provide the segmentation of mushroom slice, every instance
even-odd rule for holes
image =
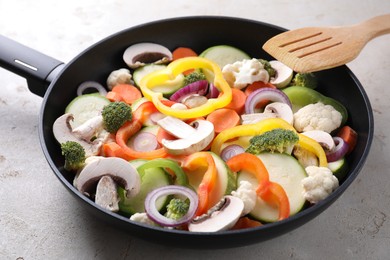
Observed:
[[[249,124],[254,124],[263,120],[271,118],[275,118],[278,116],[274,113],[266,112],[268,113],[257,113],[245,114],[241,115],[242,125]]]
[[[53,133],[56,140],[61,144],[70,141],[78,142],[84,149],[87,157],[99,154],[98,153],[102,144],[103,143],[98,140],[91,142],[84,140],[84,137],[79,137],[77,134],[73,133],[72,128],[70,123],[73,119],[73,115],[70,113],[66,113],[55,120],[53,127]]]
[[[284,120],[290,124],[292,125],[293,123],[294,118],[292,108],[291,110],[290,106],[285,103],[279,102],[274,102],[267,105],[264,110],[264,113],[272,113],[276,114],[276,117]]]
[[[270,79],[270,83],[274,84],[278,88],[283,88],[287,86],[291,81],[293,77],[293,70],[284,64],[279,61],[275,60],[273,60],[269,62],[272,68],[275,69],[276,73],[275,77],[274,77]]]
[[[115,157],[97,157],[85,166],[76,177],[74,181],[74,185],[81,193],[85,194],[89,194],[89,191],[93,190],[98,181],[104,176],[110,176],[117,184],[125,189],[127,198],[133,197],[139,192],[140,188],[140,178],[138,173],[134,167],[127,161],[123,159]]]
[[[244,208],[244,204],[241,199],[233,196],[227,195],[222,198],[220,202],[219,202],[205,214],[198,217],[192,220],[188,226],[189,231],[196,232],[216,232],[231,229],[229,228],[233,227],[240,217],[242,212]]]
[[[172,60],[172,55],[171,51],[167,48],[159,44],[152,43],[146,42],[148,43],[140,43],[132,45],[126,49],[123,55],[123,59],[128,66],[133,69],[152,63],[157,64],[161,64],[166,63]]]
[[[177,118],[171,116],[167,116],[157,121],[157,124],[172,135],[176,137],[181,139],[185,139],[190,137],[195,134],[196,130],[196,129],[187,124],[183,121]]]
[[[318,142],[324,149],[326,151],[330,151],[334,149],[335,145],[335,143],[331,135],[328,133],[324,131],[318,130],[310,130],[312,131],[307,131],[302,133],[302,134],[311,138]]]
[[[114,181],[110,176],[103,176],[99,181],[96,188],[95,201],[95,203],[104,208],[110,211],[115,212],[119,211],[119,197],[117,191],[117,185]]]
[[[313,153],[299,146],[295,146],[293,150],[293,154],[297,159],[300,164],[305,168],[309,166],[319,166],[318,157]]]
[[[190,126],[181,120],[173,117],[168,116],[156,122],[165,130],[179,138],[180,139],[171,140],[163,139],[162,144],[167,151],[171,154],[178,155],[188,155],[202,150],[210,144],[214,137],[214,125],[210,122],[206,120],[195,120]]]
[[[103,119],[102,115],[99,115],[89,119],[85,122],[72,130],[72,134],[76,136],[77,138],[82,139],[88,142],[89,142],[97,136],[99,132],[101,132],[103,128],[104,122],[103,124]]]

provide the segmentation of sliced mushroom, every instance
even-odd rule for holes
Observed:
[[[324,149],[326,151],[330,151],[334,149],[335,145],[335,143],[331,135],[328,133],[324,131],[318,130],[310,130],[312,131],[307,131],[302,133],[302,134],[311,138],[318,142]]]
[[[177,118],[171,116],[167,116],[157,121],[157,124],[165,130],[174,136],[181,139],[185,139],[195,134],[196,130],[194,128],[187,124],[183,121]]]
[[[299,146],[295,146],[293,150],[293,155],[297,158],[299,163],[305,168],[309,166],[319,166],[319,161],[317,156],[313,153]]]
[[[293,70],[284,64],[279,61],[275,60],[268,62],[270,63],[272,68],[275,69],[276,73],[275,77],[274,77],[270,79],[270,83],[274,84],[275,86],[279,88],[283,88],[287,86],[291,81],[293,76]]]
[[[123,59],[128,66],[133,69],[152,63],[157,64],[161,64],[166,63],[172,60],[172,55],[171,51],[167,48],[159,44],[151,43],[140,43],[129,46],[125,51],[123,55]]]
[[[290,106],[285,103],[279,102],[274,102],[267,105],[264,110],[264,113],[274,113],[278,119],[279,118],[280,118],[292,125],[293,123],[294,118],[292,108],[291,110]]]
[[[53,133],[55,138],[60,144],[65,142],[70,141],[78,142],[84,149],[87,157],[97,155],[103,142],[109,135],[103,135],[91,142],[86,140],[90,137],[85,138],[86,135],[89,135],[90,130],[86,131],[86,127],[84,124],[81,136],[78,130],[79,134],[74,134],[70,123],[73,119],[73,115],[69,113],[66,113],[55,120],[53,127]]]
[[[188,108],[193,108],[198,107],[206,103],[207,103],[208,100],[207,97],[201,95],[193,94],[194,95],[190,95],[182,100],[181,102]]]
[[[241,115],[242,124],[244,125],[247,124],[253,124],[261,121],[265,119],[271,118],[275,118],[278,116],[274,113],[269,112],[265,113],[259,113],[245,114]]]
[[[139,192],[140,188],[140,179],[139,175],[134,167],[127,161],[123,159],[115,157],[95,157],[91,162],[87,163],[85,167],[79,172],[74,181],[74,185],[80,192],[84,194],[89,195],[91,191],[95,188],[98,181],[104,176],[110,176],[117,184],[125,189],[127,198],[133,197]]]
[[[293,124],[293,118],[294,120],[293,112],[289,105],[286,104],[281,102],[274,102],[269,104],[264,108],[264,112],[260,113],[244,114],[241,116],[242,124],[253,124],[268,118],[279,118],[283,119],[290,124]]]
[[[117,185],[113,179],[109,176],[103,176],[99,181],[96,188],[95,201],[95,203],[104,208],[110,211],[115,212],[119,211],[119,197],[117,191]]]
[[[96,138],[96,137],[103,128],[104,123],[103,122],[103,118],[100,114],[88,120],[82,124],[72,130],[72,134],[79,138],[89,142]]]
[[[170,154],[179,155],[186,155],[203,150],[205,148],[210,144],[214,137],[214,125],[210,122],[206,120],[195,120],[190,126],[181,120],[173,117],[168,116],[158,121],[157,124],[161,126],[165,130],[171,134],[177,137],[179,139],[173,140],[162,139],[162,144],[166,150],[167,149]]]
[[[218,203],[205,214],[198,217],[191,221],[188,227],[189,231],[196,232],[216,232],[231,229],[229,228],[233,227],[240,217],[242,212],[244,208],[244,204],[241,199],[233,196],[228,195],[223,197],[221,201]]]

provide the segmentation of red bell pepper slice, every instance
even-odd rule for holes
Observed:
[[[217,180],[217,169],[213,158],[211,154],[207,152],[198,152],[188,156],[182,163],[182,167],[184,171],[193,171],[201,167],[205,167],[207,169],[203,176],[201,183],[198,188],[197,192],[199,199],[199,203],[196,215],[197,216],[204,214],[213,206],[210,199],[212,192],[216,184]]]
[[[286,193],[282,186],[277,183],[270,181],[268,172],[262,161],[256,156],[252,154],[248,153],[241,153],[231,158],[226,162],[230,169],[234,172],[238,172],[242,170],[246,171],[252,174],[258,179],[259,185],[256,191],[257,195],[263,200],[268,203],[273,205],[277,205],[279,209],[279,220],[285,219],[289,217],[290,213],[290,206],[288,198]]]
[[[123,155],[124,152],[125,157],[132,159],[148,159],[163,158],[167,156],[167,153],[164,148],[162,148],[147,152],[140,152],[133,149],[127,146],[128,140],[142,128],[143,123],[152,113],[157,112],[157,110],[152,102],[145,102],[138,107],[138,109],[134,111],[132,120],[124,124],[117,132],[115,138],[117,143],[123,150],[119,153]]]

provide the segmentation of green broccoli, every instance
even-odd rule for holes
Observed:
[[[262,152],[272,152],[287,153],[291,154],[293,146],[298,142],[299,138],[298,134],[294,131],[280,128],[278,128],[266,132],[260,135],[255,136],[250,139],[250,144],[246,151],[246,152],[254,154],[259,154]]]
[[[62,155],[65,157],[65,163],[64,168],[69,171],[76,170],[77,170],[83,167],[85,163],[86,157],[85,151],[83,147],[78,142],[72,141],[68,141],[61,144]]]
[[[259,61],[264,67],[264,68],[268,73],[270,77],[275,77],[276,73],[276,71],[267,60],[261,59],[259,59]]]
[[[297,73],[292,80],[290,84],[290,85],[295,86],[301,86],[306,87],[311,89],[315,89],[316,88],[318,83],[317,80],[317,79],[313,73]]]
[[[167,212],[165,214],[166,217],[172,219],[177,220],[181,218],[188,212],[189,206],[189,200],[183,200],[178,198],[174,198],[170,200],[170,201],[166,208],[167,208]]]
[[[185,76],[184,81],[184,86],[185,86],[194,82],[202,80],[206,80],[206,77],[204,73],[200,70],[196,70],[191,73]]]
[[[103,107],[102,113],[104,126],[107,131],[111,133],[115,133],[126,121],[130,121],[132,118],[132,111],[131,106],[127,104],[124,102],[111,102],[111,103]]]

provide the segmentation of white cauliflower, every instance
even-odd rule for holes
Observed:
[[[135,222],[136,222],[153,226],[158,226],[158,224],[151,220],[147,215],[147,213],[134,213],[129,219]]]
[[[301,182],[304,190],[303,194],[306,200],[314,204],[324,199],[328,196],[339,186],[339,182],[337,178],[333,174],[329,168],[325,167],[310,166],[305,168],[306,172],[307,172],[308,176],[304,178]]]
[[[116,85],[121,84],[130,84],[132,83],[131,78],[132,80],[132,76],[129,70],[125,68],[122,68],[111,72],[107,79],[107,85],[110,90]]]
[[[249,84],[254,83],[252,82],[258,81],[269,82],[269,76],[268,72],[264,68],[263,64],[257,59],[253,58],[254,59],[234,62],[233,64],[228,64],[223,67],[222,72],[224,77],[231,87],[239,89],[245,88]]]
[[[294,126],[298,132],[302,132],[314,130],[321,130],[330,133],[341,125],[342,120],[342,116],[340,112],[336,110],[333,106],[324,104],[320,102],[316,103],[310,104],[303,107],[297,111],[294,115]]]
[[[243,216],[247,214],[252,211],[256,204],[257,196],[256,192],[251,183],[247,181],[240,181],[239,187],[238,187],[236,191],[232,191],[231,194],[236,197],[240,198],[244,203],[244,208],[242,213],[241,216]]]

